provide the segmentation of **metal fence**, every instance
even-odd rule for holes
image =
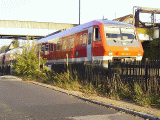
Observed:
[[[152,79],[154,78],[159,79],[160,75],[160,60],[145,60],[141,61],[136,61],[123,63],[119,62],[119,63],[114,62],[110,62],[109,65],[108,72],[109,70],[109,77],[110,79],[113,75],[114,74],[119,74],[121,77],[121,79],[132,80],[136,81],[141,80],[145,80]]]
[[[160,60],[154,60],[146,61],[148,60],[144,60],[142,61],[124,62],[123,63],[119,62],[109,62],[108,69],[105,69],[103,68],[90,65],[85,65],[81,63],[73,64],[69,65],[68,68],[70,72],[70,74],[73,74],[74,76],[78,76],[80,82],[90,82],[97,86],[101,84],[102,85],[106,85],[110,82],[112,82],[115,80],[119,81],[119,80],[124,83],[130,83],[131,86],[135,85],[134,84],[134,82],[142,82],[145,84],[146,88],[147,89],[148,89],[148,85],[153,81],[156,82],[153,84],[157,84],[160,85]],[[52,69],[57,72],[59,73],[63,71],[64,72],[66,71],[67,73],[67,68],[66,64],[56,65],[52,65]]]

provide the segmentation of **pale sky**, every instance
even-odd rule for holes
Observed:
[[[61,23],[65,23],[78,24],[79,22],[79,0],[0,0],[0,20],[11,20],[28,21],[49,22]],[[94,20],[99,19],[106,18],[110,20],[124,16],[129,14],[133,14],[133,6],[140,6],[145,7],[160,8],[160,1],[158,0],[81,0],[81,24]],[[5,44],[8,45],[12,41],[6,40],[8,41],[0,39],[0,47]],[[140,17],[140,19],[144,19],[148,22],[150,20],[148,15],[145,19],[145,17]],[[160,15],[157,15],[157,21],[160,21]]]

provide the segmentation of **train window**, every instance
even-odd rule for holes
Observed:
[[[82,41],[83,39],[83,43],[82,46],[85,46],[86,44],[87,38],[87,34],[85,32],[83,35]]]
[[[49,44],[46,44],[46,50],[44,51],[49,51]]]
[[[100,40],[99,28],[97,26],[94,30],[94,41]]]
[[[92,38],[91,33],[89,33],[88,40],[88,45],[91,44],[91,36]]]
[[[134,29],[128,28],[121,28],[122,35],[122,39],[125,40],[131,40],[136,39],[134,32]]]
[[[42,53],[44,53],[45,49],[45,45],[42,45],[41,48]]]
[[[119,28],[111,27],[105,27],[106,39],[107,40],[114,40],[112,39],[117,40],[121,40],[120,29]]]
[[[62,46],[62,50],[65,50],[67,47],[67,39],[64,39],[63,42]]]
[[[61,42],[62,41],[58,41],[56,47],[56,51],[59,51],[60,50]]]
[[[74,44],[74,37],[71,37],[69,40],[69,48],[73,48]]]
[[[54,44],[52,43],[50,43],[50,52],[53,52],[54,48]]]

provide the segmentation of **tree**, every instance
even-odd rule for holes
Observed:
[[[0,48],[0,53],[4,53],[8,48],[9,47],[5,45]]]
[[[34,47],[36,46],[32,44],[32,48],[29,43],[27,46],[23,46],[23,49],[22,54],[16,56],[16,61],[14,65],[13,66],[13,70],[15,74],[19,75],[28,76],[33,77],[31,76],[36,76],[40,73],[39,66],[39,62],[38,51],[37,47]],[[47,62],[40,57],[40,63],[41,65],[46,63]]]
[[[14,39],[10,44],[10,45],[7,46],[5,45],[0,48],[0,53],[1,53],[5,52],[9,50],[9,46],[12,44],[14,48],[15,48],[19,47],[19,43],[18,39]]]
[[[19,47],[19,43],[18,39],[14,39],[10,44],[9,47],[12,43],[13,45],[14,49],[15,48]]]

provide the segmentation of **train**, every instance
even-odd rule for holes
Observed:
[[[38,41],[38,44],[42,43],[42,49],[41,47],[42,55],[42,56],[48,60],[47,64],[60,63],[66,63],[66,55],[68,55],[68,62],[71,63],[78,63],[93,64],[105,67],[108,67],[108,61],[127,61],[142,60],[143,54],[144,53],[142,45],[138,37],[136,30],[134,26],[126,23],[116,21],[106,20],[95,20],[75,27],[58,33],[44,38]]]
[[[23,48],[21,47],[17,47],[19,48],[14,48],[12,51],[10,50],[4,53],[0,53],[0,75],[9,74],[11,73],[11,68],[10,70],[11,64],[11,62],[15,61],[16,59],[15,55],[20,54],[22,54]]]
[[[143,56],[144,52],[142,45],[139,39],[137,34],[136,29],[133,25],[122,22],[107,20],[101,19],[103,20],[94,20],[84,24],[82,24],[66,30],[58,31],[55,33],[48,35],[47,36],[36,41],[37,45],[41,44],[41,56],[46,59],[47,59],[47,61],[46,65],[49,66],[53,64],[63,64],[67,62],[71,64],[78,63],[82,63],[90,65],[92,64],[106,68],[108,67],[108,62],[111,61],[119,61],[123,62],[130,61],[141,61]],[[6,63],[8,64],[9,57],[7,60],[7,53],[1,53],[0,56],[0,64],[1,70]]]

